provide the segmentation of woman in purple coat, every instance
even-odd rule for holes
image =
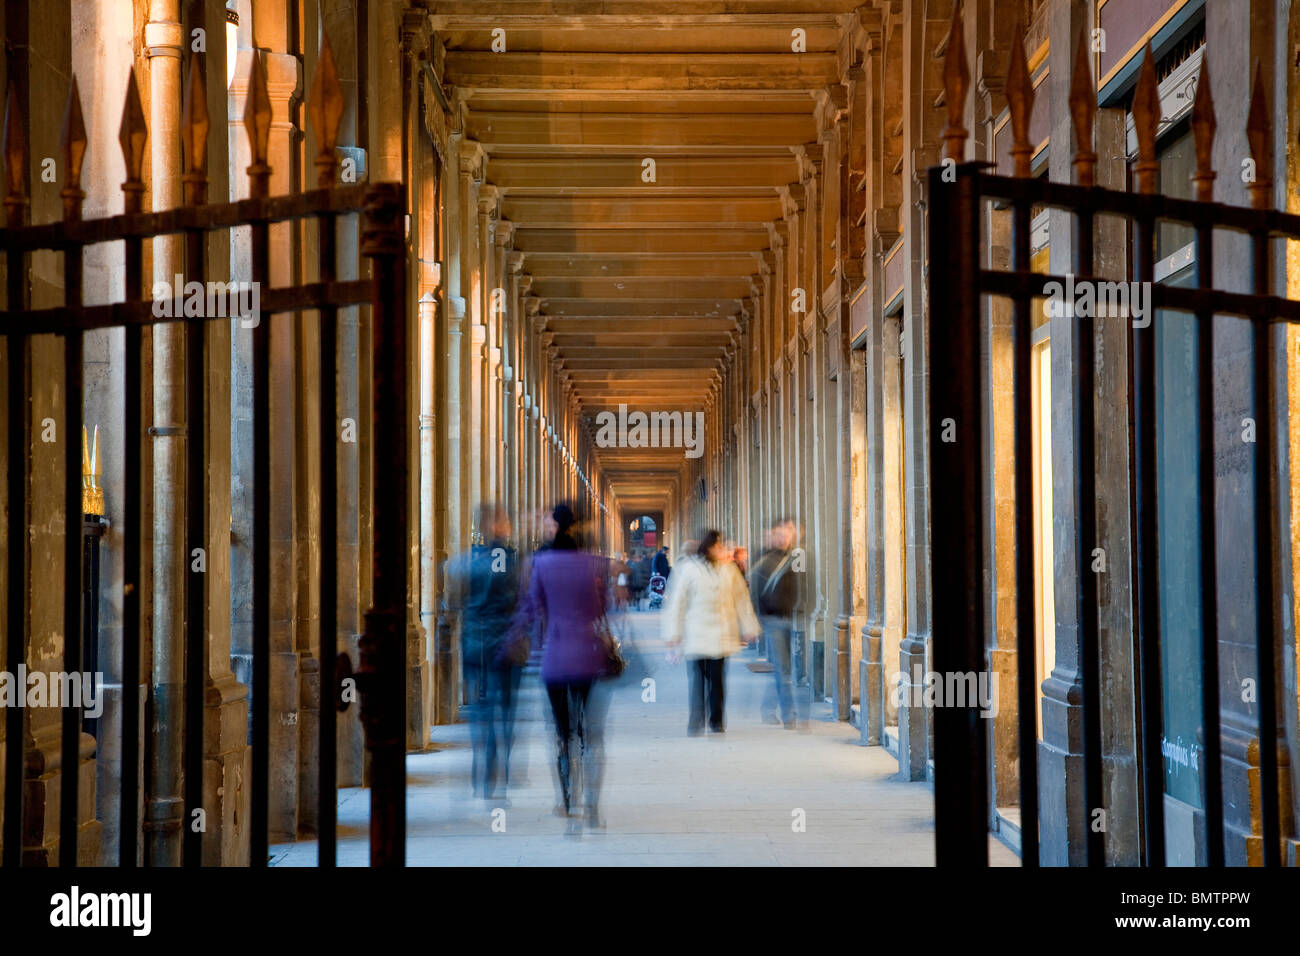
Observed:
[[[581,820],[572,816],[574,790],[582,789],[586,826],[604,829],[597,806],[603,765],[603,720],[606,698],[598,683],[607,665],[607,649],[596,626],[606,609],[608,561],[581,549],[575,530],[577,520],[570,508],[562,503],[552,512],[557,528],[555,540],[535,554],[523,613],[532,619],[541,618],[542,679],[545,684],[553,715],[557,747],[556,765],[564,804],[555,811],[569,819],[566,832],[573,835],[581,834]],[[576,738],[578,750],[575,755],[570,742]],[[580,777],[581,787],[574,786],[574,776]]]

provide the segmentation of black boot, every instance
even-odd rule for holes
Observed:
[[[557,815],[568,817],[571,811],[571,789],[570,766],[567,741],[559,743],[556,765],[562,792],[562,807],[557,806],[555,811]]]

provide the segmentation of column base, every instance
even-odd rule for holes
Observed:
[[[903,675],[901,704],[898,708],[898,739],[900,776],[907,781],[926,780],[926,765],[928,757],[928,715],[924,706],[914,702],[924,700],[924,677],[926,670],[926,637],[909,634],[900,646],[899,665]],[[921,683],[918,687],[915,682],[919,678]]]

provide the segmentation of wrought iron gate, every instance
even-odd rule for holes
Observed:
[[[70,89],[63,134],[63,222],[26,225],[27,133],[19,98],[11,83],[5,115],[7,307],[0,320],[8,345],[8,557],[6,659],[11,670],[25,660],[27,587],[34,568],[28,567],[27,465],[29,460],[27,345],[30,336],[59,335],[65,342],[64,666],[70,674],[82,670],[82,523],[81,519],[82,337],[86,330],[125,327],[125,497],[122,685],[132,689],[140,684],[142,431],[141,350],[143,329],[164,321],[186,322],[185,541],[205,541],[206,468],[203,437],[206,424],[204,318],[159,317],[144,294],[143,249],[147,238],[182,234],[186,281],[203,283],[206,234],[246,225],[251,231],[252,281],[260,286],[260,310],[252,331],[253,443],[253,585],[250,861],[266,866],[268,845],[270,614],[270,485],[268,393],[271,336],[284,333],[273,315],[316,309],[320,322],[320,528],[321,554],[319,863],[335,865],[336,797],[335,707],[342,670],[336,667],[336,523],[338,427],[335,374],[338,307],[367,304],[371,307],[373,379],[373,605],[367,613],[356,680],[371,765],[371,864],[400,864],[404,861],[405,725],[404,621],[407,577],[408,440],[404,188],[400,183],[338,185],[335,149],[344,103],[328,41],[324,44],[308,110],[319,142],[316,190],[271,198],[268,153],[271,113],[264,62],[256,52],[245,123],[251,144],[250,199],[207,205],[207,107],[202,56],[192,56],[182,124],[185,154],[184,205],[162,212],[142,213],[144,150],[148,131],[133,71],[120,130],[127,171],[124,214],[82,222],[80,173],[87,143],[75,78]],[[203,575],[190,569],[185,584],[184,802],[187,809],[201,806],[207,625]],[[9,707],[5,717],[3,865],[23,865],[25,748],[24,709]],[[270,224],[315,219],[319,244],[319,281],[270,287]],[[137,860],[138,696],[123,693],[120,866],[133,867]],[[59,854],[61,865],[76,864],[80,711],[63,708]],[[82,300],[82,252],[90,244],[125,241],[125,299],[119,303],[85,307]],[[36,311],[28,307],[27,260],[38,249],[63,253],[65,305]],[[336,266],[336,219],[351,212],[364,214],[361,253],[372,261],[370,279],[339,281]],[[184,826],[183,862],[199,865],[202,833]],[[211,115],[225,118],[225,102]]]
[[[1128,327],[1131,483],[1138,656],[1143,860],[1149,866],[1165,864],[1163,712],[1156,492],[1155,308],[1187,313],[1195,319],[1201,544],[1200,556],[1207,863],[1219,867],[1225,862],[1216,588],[1213,348],[1215,315],[1240,315],[1251,322],[1256,425],[1253,547],[1258,575],[1256,630],[1260,811],[1263,865],[1280,866],[1282,845],[1276,715],[1277,567],[1272,530],[1278,502],[1274,425],[1274,323],[1300,323],[1300,303],[1270,294],[1270,242],[1300,238],[1300,218],[1271,209],[1270,120],[1258,66],[1247,131],[1258,179],[1250,186],[1253,209],[1213,202],[1211,154],[1216,128],[1207,67],[1202,70],[1191,120],[1197,159],[1194,201],[1157,195],[1156,135],[1161,116],[1152,50],[1147,45],[1132,108],[1138,143],[1135,194],[1096,186],[1093,126],[1097,105],[1084,33],[1075,60],[1069,107],[1077,145],[1072,185],[1030,176],[1029,120],[1033,98],[1021,27],[1017,29],[1007,81],[1015,170],[1011,177],[990,174],[986,162],[962,162],[967,134],[961,123],[970,79],[963,49],[960,4],[956,5],[944,66],[946,162],[928,171],[928,213],[930,386],[929,423],[933,662],[938,674],[980,673],[986,669],[982,412],[987,388],[981,376],[981,298],[1003,296],[1013,303],[1013,357],[1019,769],[1023,866],[1039,863],[1035,649],[1031,461],[1030,353],[1031,301],[1064,277],[1030,271],[1030,210],[1045,206],[1072,214],[1073,282],[1106,282],[1094,268],[1094,224],[1099,214],[1120,217],[1130,226],[1134,253],[1131,279],[1150,284],[1154,318],[1149,328]],[[1102,765],[1102,686],[1096,574],[1089,573],[1096,545],[1095,348],[1093,317],[1075,315],[1071,333],[1075,524],[1071,531],[1076,570],[1085,808],[1104,808]],[[976,707],[939,707],[934,711],[936,851],[939,864],[988,865],[988,728]],[[1195,233],[1195,288],[1154,284],[1156,221],[1188,223]],[[1212,252],[1217,229],[1249,236],[1253,266],[1249,295],[1215,288]],[[981,252],[990,200],[1009,206],[1013,223],[1010,270],[982,268]],[[1105,864],[1105,832],[1083,820],[1088,865]]]

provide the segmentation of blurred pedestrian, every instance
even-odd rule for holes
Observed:
[[[471,776],[474,795],[493,801],[506,801],[514,726],[515,709],[522,666],[526,663],[529,649],[527,637],[512,629],[520,594],[519,555],[509,543],[511,524],[507,511],[498,504],[483,504],[478,507],[478,523],[485,543],[475,545],[455,566],[462,578],[458,587],[463,596],[461,638],[462,660],[473,751]]]
[[[783,723],[788,730],[797,727],[798,715],[791,684],[791,647],[793,615],[798,598],[798,569],[794,568],[797,527],[792,519],[786,518],[776,522],[768,533],[769,546],[755,564],[751,577],[751,587],[755,607],[762,625],[768,655],[772,662],[774,679],[764,696],[761,706],[761,718],[768,723]],[[780,709],[779,722],[776,714],[778,704]]]
[[[573,816],[579,792],[582,797],[585,824],[593,830],[605,827],[598,810],[603,770],[603,726],[608,697],[598,682],[608,671],[609,647],[603,639],[601,624],[606,611],[608,561],[581,549],[577,518],[569,507],[561,503],[553,511],[556,532],[549,547],[533,555],[529,588],[519,616],[523,619],[540,618],[542,650],[541,675],[551,707],[556,743],[556,767],[562,799],[555,812],[568,819],[566,834],[575,835],[582,833],[582,821]]]
[[[679,561],[676,574],[669,585],[663,626],[665,639],[671,650],[679,649],[686,661],[690,686],[688,734],[694,736],[703,732],[706,710],[710,730],[715,733],[725,732],[725,659],[740,650],[742,640],[749,640],[760,632],[747,589],[734,563],[725,560],[725,550],[719,531],[709,530],[700,539],[695,558]]]
[[[631,571],[626,559],[626,554],[616,553],[611,560],[610,576],[613,582],[614,605],[616,610],[620,612],[626,611],[629,598],[631,579]]]

